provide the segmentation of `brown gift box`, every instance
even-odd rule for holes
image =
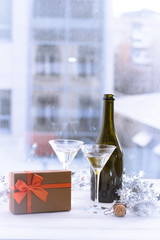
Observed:
[[[9,201],[10,211],[15,214],[33,213],[61,211],[67,211],[71,210],[71,171],[65,170],[54,170],[50,171],[46,171],[16,172],[10,172],[10,192]],[[34,185],[34,189],[30,191],[30,186],[32,187],[35,178],[38,178],[42,180],[38,189],[36,184]],[[36,196],[36,191],[34,194],[34,190],[37,191],[37,189],[45,193],[44,194],[46,198],[44,201],[40,199],[40,195]],[[23,185],[27,185],[27,189],[29,186],[29,191],[21,187],[17,191],[17,187],[21,181]],[[20,198],[22,194],[25,195],[18,204],[15,198],[15,192]],[[30,203],[30,213],[28,210],[29,201]],[[28,183],[28,179],[30,181],[30,185],[26,183]],[[29,197],[29,193],[30,195],[30,200]]]

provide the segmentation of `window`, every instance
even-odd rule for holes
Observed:
[[[159,110],[160,94],[160,36],[159,32],[160,22],[160,9],[155,0],[141,1],[107,0],[36,0],[24,1],[0,0],[0,109],[0,144],[4,147],[0,149],[0,159],[5,157],[6,161],[5,169],[17,166],[22,169],[27,169],[27,158],[31,167],[35,165],[39,168],[54,168],[56,161],[56,157],[50,159],[53,152],[48,143],[50,138],[70,138],[82,140],[86,142],[95,142],[99,133],[102,119],[102,99],[104,93],[113,93],[115,97],[115,119],[116,131],[124,150],[125,160],[124,167],[129,171],[145,170],[146,177],[160,177],[159,149],[160,143],[160,114]],[[77,156],[75,163],[83,162],[84,159]],[[15,156],[11,163],[8,152]]]
[[[132,55],[132,59],[133,63],[140,64],[150,64],[151,62],[151,56],[150,58],[148,49],[135,49],[131,50],[133,51]]]
[[[98,67],[96,63],[98,63],[98,49],[96,47],[92,47],[92,48],[88,46],[80,46],[78,50],[78,54],[79,54],[78,58],[79,66],[79,75],[83,76],[87,76],[91,75],[92,76],[98,74]]]
[[[70,40],[73,41],[85,42],[89,42],[96,41],[94,42],[101,41],[101,31],[100,27],[99,29],[91,28],[93,29],[71,29],[70,34]]]
[[[59,41],[64,40],[65,36],[64,38],[64,30],[62,29],[58,30],[60,29],[52,29],[48,30],[42,29],[35,29],[33,32],[33,36],[36,41],[42,41],[40,42],[49,41]]]
[[[72,18],[87,19],[99,18],[100,17],[99,15],[101,11],[101,7],[103,3],[103,1],[97,1],[93,0],[95,1],[89,0],[84,1],[82,0],[76,0],[78,1],[71,0],[70,6],[71,8],[71,16]]]
[[[64,0],[34,0],[34,2],[33,13],[34,17],[51,18],[55,18],[64,17],[65,15],[65,11],[66,1]]]
[[[38,95],[37,93],[37,99],[36,97],[34,104],[35,108],[35,122],[33,128],[34,131],[51,131],[52,129],[52,122],[56,121],[56,120],[58,117],[58,106],[59,108],[58,102],[58,98],[57,98],[53,96],[48,96],[47,94],[42,96],[41,96],[40,92]]]
[[[36,72],[37,74],[50,75],[59,75],[60,73],[60,54],[59,47],[57,46],[43,45],[41,45],[37,47],[36,52]]]
[[[0,40],[10,40],[11,38],[11,19],[12,13],[11,15],[12,11],[12,0],[0,0]]]
[[[6,90],[2,89],[4,90],[0,90],[0,132],[7,132],[11,130],[11,92],[10,90]]]

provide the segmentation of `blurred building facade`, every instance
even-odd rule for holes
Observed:
[[[153,92],[160,91],[159,71],[160,48],[159,29],[160,21],[159,14],[149,11],[142,11],[124,14],[121,18],[115,20],[115,27],[110,25],[113,21],[110,0],[29,0],[25,1],[17,0],[0,0],[0,58],[1,62],[0,75],[0,147],[1,165],[5,162],[6,169],[11,165],[18,169],[21,162],[27,158],[31,159],[37,149],[38,156],[48,155],[53,152],[48,143],[49,138],[72,138],[81,139],[87,142],[94,141],[97,137],[101,121],[102,97],[104,93],[112,93],[115,86],[115,117],[116,129],[122,145],[127,153],[125,165],[130,169],[144,169],[148,172],[153,168],[152,173],[160,176],[158,168],[160,151],[160,128],[157,107],[160,100],[160,95]],[[112,47],[113,43],[115,51],[114,62],[112,55],[113,51]],[[25,153],[32,147],[28,158]],[[152,111],[150,116],[148,111],[149,107]],[[111,36],[114,29],[115,35]]]
[[[28,56],[29,34],[28,30],[29,12],[28,3],[25,1],[0,0],[0,60],[1,64],[0,73],[0,140],[1,148],[0,152],[2,160],[5,162],[4,156],[11,154],[11,149],[14,150],[18,147],[21,141],[21,151],[25,153],[25,147],[24,143],[26,139],[27,120],[28,118],[27,114],[28,110],[28,66]],[[18,16],[12,13],[14,12],[18,12]]]
[[[160,95],[160,70],[158,66],[160,59],[160,37],[158,33],[160,26],[160,14],[149,10],[142,10],[136,12],[124,13],[119,19],[115,19],[116,25],[115,33],[117,37],[115,40],[115,67],[114,71],[115,75],[115,89],[120,97],[115,104],[115,111],[116,127],[119,138],[122,145],[125,150],[125,165],[126,171],[131,172],[143,169],[145,172],[148,178],[160,176],[160,172],[157,166],[159,165],[160,149],[160,113],[159,109]]]
[[[46,142],[51,138],[71,138],[82,139],[85,141],[94,141],[98,134],[101,115],[101,105],[106,81],[112,81],[112,79],[106,79],[102,70],[104,67],[105,54],[107,55],[104,48],[107,44],[104,39],[106,29],[109,33],[109,29],[103,25],[107,24],[105,14],[110,12],[109,1],[89,0],[86,1],[82,0],[33,0],[32,29],[31,39],[32,43],[32,98],[31,121],[30,127],[33,132],[33,143],[38,137],[40,140],[39,144]]]
[[[155,92],[160,91],[160,85],[159,81],[160,75],[160,71],[157,65],[160,59],[160,50],[159,46],[160,40],[159,33],[158,35],[160,24],[160,14],[149,10],[144,10],[128,13],[124,13],[119,19],[115,19],[116,25],[115,23],[116,29],[115,33],[117,37],[115,44],[115,89],[119,92],[126,94],[138,94]]]
[[[52,151],[48,143],[48,139],[53,138],[71,138],[82,139],[86,141],[92,141],[97,137],[100,125],[102,97],[106,91],[108,82],[112,82],[112,64],[107,65],[105,60],[110,54],[108,50],[112,48],[107,44],[110,34],[109,35],[108,19],[111,13],[111,0],[28,0],[24,2],[19,0],[0,0],[0,49],[2,66],[0,72],[1,81],[0,82],[0,136],[3,142],[6,137],[5,145],[14,142],[16,145],[20,138],[24,143],[26,140],[29,147],[36,142],[38,147],[38,154],[41,155]],[[107,34],[107,39],[103,37]],[[106,72],[108,76],[106,79]]]

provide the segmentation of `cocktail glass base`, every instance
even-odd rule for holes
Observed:
[[[90,214],[91,213],[98,215],[96,214],[103,214],[104,210],[102,206],[99,204],[97,204],[93,202],[93,204],[92,202],[87,210]]]
[[[88,212],[96,215],[108,215],[113,213],[113,207],[114,203],[100,203],[97,205],[96,203],[92,202],[90,205],[89,209],[88,207],[87,210]]]

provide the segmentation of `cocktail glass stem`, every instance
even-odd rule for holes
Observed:
[[[63,168],[64,170],[68,170],[69,166],[69,164],[65,162],[63,164]]]
[[[111,145],[99,144],[85,144],[81,146],[81,148],[85,156],[89,162],[90,166],[91,166],[94,173],[95,185],[95,194],[94,203],[92,202],[93,203],[90,209],[93,213],[97,213],[102,212],[102,207],[100,206],[99,199],[99,183],[100,175],[101,171],[109,159],[109,158],[115,149],[116,147]]]
[[[95,200],[94,203],[95,201],[94,205],[98,207],[99,203],[99,185],[100,175],[100,171],[96,169],[95,172],[95,194],[96,192],[95,196]]]

